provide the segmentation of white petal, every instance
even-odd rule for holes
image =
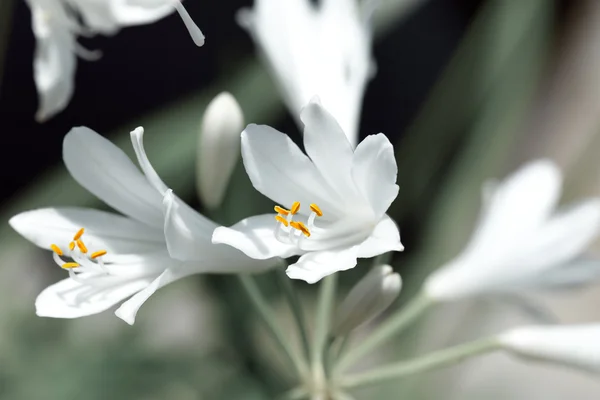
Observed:
[[[59,318],[76,318],[99,313],[109,308],[132,295],[145,287],[152,281],[152,277],[125,279],[118,277],[110,277],[110,279],[96,280],[96,286],[85,285],[68,278],[46,288],[37,298],[35,304],[37,316]]]
[[[356,185],[363,195],[369,202],[374,211],[376,216],[383,215],[397,196],[399,188],[396,184],[397,168],[393,147],[385,135],[381,134],[371,135],[364,139],[358,146],[355,151],[352,166],[352,177]]]
[[[301,110],[300,117],[304,125],[304,144],[306,152],[330,186],[345,199],[349,196],[353,198],[357,195],[351,173],[353,154],[353,148],[339,125],[333,116],[321,106],[318,98],[314,98]]]
[[[289,278],[294,279],[300,279],[305,281],[310,284],[315,283],[327,276],[339,271],[344,271],[355,267],[357,263],[357,248],[355,247],[308,253],[302,256],[296,263],[289,266],[286,271]]]
[[[34,61],[34,77],[38,93],[39,101],[38,110],[36,114],[36,121],[43,122],[65,109],[73,95],[76,64],[77,62],[74,52],[75,37],[66,27],[55,24],[51,26],[46,22],[45,11],[36,7],[32,7],[33,29],[37,39]]]
[[[13,229],[39,247],[50,249],[50,244],[56,244],[62,249],[66,249],[77,231],[83,227],[85,232],[82,238],[89,248],[95,250],[106,249],[109,257],[113,254],[136,253],[154,251],[159,248],[164,248],[164,236],[161,230],[151,228],[134,220],[115,214],[91,209],[77,208],[46,208],[24,212],[12,217],[9,222]]]
[[[391,251],[403,251],[404,247],[400,241],[400,232],[395,222],[388,216],[384,215],[371,234],[366,240],[359,245],[357,256],[360,258],[369,258]]]
[[[532,231],[538,227],[551,213],[557,202],[560,192],[562,180],[560,170],[549,160],[539,160],[526,165],[498,185],[488,205],[486,213],[480,222],[467,251],[475,251],[493,259],[499,254],[510,252],[516,246],[520,246],[522,242],[530,240]]]
[[[130,133],[132,143],[138,162],[148,181],[161,195],[164,195],[168,189],[168,187],[161,179],[151,164],[146,154],[143,142],[144,129],[143,127],[139,127]]]
[[[277,224],[273,214],[264,214],[247,218],[230,227],[219,227],[214,230],[212,238],[212,243],[225,244],[234,247],[240,250],[248,256],[252,258],[264,260],[274,257],[280,257],[285,258],[299,254],[297,249],[293,246],[283,243],[276,239],[274,234]]]
[[[174,274],[171,269],[167,269],[153,281],[127,301],[122,304],[115,312],[115,315],[123,320],[130,325],[134,324],[137,313],[139,309],[150,297],[153,294],[160,288],[168,284],[181,277],[181,276]]]
[[[112,0],[107,4],[110,4],[111,17],[118,25],[125,26],[141,25],[155,22],[176,11],[171,1],[167,0],[155,1],[150,1]]]
[[[340,210],[341,199],[334,193],[311,161],[288,136],[268,126],[250,124],[242,134],[242,153],[245,169],[255,188],[264,195],[288,209],[297,200],[306,208],[311,203],[316,203],[323,211],[325,219],[336,216],[343,215],[344,210]]]
[[[600,278],[600,260],[587,258],[578,258],[567,263],[558,265],[541,273],[534,276],[529,280],[523,282],[522,287],[528,289],[568,289],[582,285],[596,283]]]
[[[516,328],[500,336],[499,339],[505,349],[513,352],[520,356],[533,360],[553,362],[595,372],[600,372],[600,324],[591,324],[587,325],[561,326],[536,326]]]
[[[119,211],[146,224],[163,228],[162,197],[130,160],[121,150],[108,140],[86,127],[79,127],[71,130],[66,136],[63,143],[63,158],[68,170],[78,183],[109,205]]]

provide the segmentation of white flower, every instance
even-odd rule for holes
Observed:
[[[599,263],[585,263],[577,259],[597,236],[600,228],[600,199],[587,200],[553,214],[560,194],[561,173],[551,161],[541,160],[526,165],[503,182],[488,190],[479,223],[467,247],[460,255],[429,277],[425,283],[425,291],[432,299],[445,300],[487,293],[503,293],[532,288],[541,288],[580,283],[581,279],[597,275]]]
[[[225,194],[232,173],[239,157],[240,149],[240,142],[239,137],[244,125],[244,118],[243,113],[236,99],[230,93],[224,92],[216,96],[206,108],[202,122],[198,146],[197,168],[198,192],[204,205],[213,209],[220,205]]]
[[[255,188],[280,205],[275,207],[276,214],[265,214],[245,219],[230,228],[220,227],[213,233],[213,242],[229,244],[241,250],[249,256],[258,259],[301,255],[300,259],[286,270],[289,277],[313,283],[330,274],[355,267],[358,257],[372,257],[385,252],[403,250],[397,226],[385,213],[399,191],[396,182],[397,169],[392,145],[383,134],[369,136],[354,150],[334,118],[315,99],[302,110],[300,118],[304,124],[304,145],[307,156],[284,134],[267,126],[249,125],[242,134],[242,156],[246,170]]]
[[[280,88],[284,100],[292,115],[298,116],[301,109],[313,96],[318,95],[325,106],[337,120],[353,146],[357,143],[360,112],[365,87],[374,70],[371,54],[372,37],[369,22],[370,10],[361,10],[357,0],[323,0],[317,7],[308,0],[256,0],[252,10],[243,9],[239,16],[240,24],[248,30],[264,56]]]
[[[589,324],[585,325],[561,326],[532,326],[513,329],[499,336],[498,338],[503,348],[520,356],[533,360],[553,362],[590,371],[591,372],[600,373],[600,324]]]
[[[369,322],[386,310],[397,298],[400,292],[402,285],[402,281],[399,273],[394,273],[392,267],[388,265],[383,265],[375,267],[360,280],[350,291],[339,307],[335,314],[335,319],[332,332],[337,336],[346,335],[356,328]]]
[[[152,23],[177,10],[196,44],[200,47],[204,42],[204,37],[179,0],[80,0],[76,1],[66,0],[26,0],[32,12],[32,28],[37,41],[34,62],[34,76],[39,98],[39,103],[36,119],[42,123],[64,109],[71,99],[74,89],[74,80],[77,56],[89,60],[97,60],[101,53],[87,50],[76,41],[78,36],[92,36],[96,34],[112,35],[122,27]]]
[[[139,308],[157,289],[173,281],[191,274],[205,273],[258,272],[273,266],[275,260],[260,263],[227,246],[216,246],[211,243],[211,233],[217,225],[194,211],[172,194],[158,176],[147,159],[143,146],[143,130],[139,128],[132,132],[132,141],[140,165],[145,174],[141,173],[124,153],[110,142],[88,128],[73,128],[63,141],[63,158],[68,170],[76,181],[107,204],[124,215],[83,208],[47,208],[24,212],[11,218],[10,223],[15,230],[38,246],[52,251],[55,262],[69,273],[69,277],[45,289],[36,300],[37,315],[61,318],[76,318],[100,312],[130,297],[115,313],[131,325]],[[196,237],[194,254],[185,254],[187,261],[181,261],[178,257],[185,246],[178,224],[182,215],[196,228],[196,232],[203,232],[204,239]],[[173,246],[174,254],[168,253]]]

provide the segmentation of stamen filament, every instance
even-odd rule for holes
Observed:
[[[50,246],[51,250],[53,250],[57,255],[62,256],[63,254],[62,250],[55,244],[51,244]]]

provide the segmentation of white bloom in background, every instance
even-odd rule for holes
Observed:
[[[77,56],[89,60],[97,60],[101,53],[87,50],[76,41],[78,36],[92,36],[96,34],[112,35],[123,27],[152,23],[168,15],[177,10],[196,44],[200,47],[204,42],[204,37],[179,0],[26,0],[32,12],[32,28],[37,41],[34,62],[34,78],[38,92],[39,104],[36,119],[41,122],[45,121],[61,111],[68,105],[73,93]]]
[[[374,319],[389,307],[397,298],[400,292],[402,285],[402,281],[399,274],[393,272],[393,268],[387,264],[375,267],[360,280],[350,291],[337,310],[336,310],[332,333],[337,336],[346,335],[358,327],[367,323]]]
[[[24,212],[11,218],[10,224],[20,234],[38,246],[52,251],[55,262],[69,273],[69,277],[45,289],[36,299],[36,313],[41,316],[64,318],[76,318],[101,312],[130,297],[116,312],[118,316],[132,325],[139,308],[157,289],[173,281],[195,273],[226,273],[263,271],[274,265],[275,260],[259,262],[228,246],[216,246],[211,243],[211,233],[217,225],[194,211],[171,193],[153,169],[146,157],[142,140],[143,130],[139,128],[132,132],[132,140],[143,174],[119,148],[87,127],[73,128],[63,141],[63,156],[67,169],[78,183],[123,215],[85,208],[47,208]],[[186,254],[188,261],[178,260],[179,248],[186,243],[172,245],[173,241],[181,241],[179,232],[174,236],[172,219],[184,215],[189,224],[193,224],[197,232],[203,232],[204,240],[196,236],[194,254]],[[175,254],[169,254],[170,246],[175,247]]]
[[[370,11],[362,8],[357,0],[322,0],[318,6],[307,0],[255,0],[254,8],[240,11],[239,20],[241,25],[247,29],[259,48],[276,80],[284,100],[292,115],[297,116],[302,108],[313,96],[318,95],[326,109],[336,118],[352,145],[356,147],[363,94],[367,83],[374,71],[371,53],[372,34],[369,22]]]
[[[582,262],[579,257],[597,236],[600,228],[600,199],[590,199],[554,213],[560,194],[562,177],[558,169],[551,161],[541,160],[528,164],[489,191],[476,229],[466,249],[456,258],[431,275],[425,282],[425,293],[435,300],[447,300],[481,294],[504,293],[533,288],[543,288],[582,283],[582,279],[597,275],[600,262]]]
[[[249,256],[258,259],[301,255],[298,261],[287,269],[288,277],[313,283],[330,274],[355,267],[358,257],[372,257],[386,252],[403,250],[397,225],[385,213],[399,192],[396,183],[397,168],[392,145],[384,134],[370,135],[354,149],[332,115],[314,99],[302,111],[300,117],[305,126],[304,139],[305,154],[284,134],[268,126],[249,125],[242,134],[242,155],[245,168],[255,188],[278,204],[275,208],[276,214],[265,214],[244,219],[230,228],[218,227],[213,234],[213,242],[229,244],[241,250]]]
[[[213,210],[221,204],[240,153],[240,133],[244,127],[244,117],[240,105],[230,93],[224,92],[214,98],[207,107],[203,117],[198,144],[197,171],[197,178],[198,192],[204,205]]]
[[[531,360],[552,362],[582,369],[600,374],[600,324],[586,324],[588,325],[558,326],[532,326],[515,328],[499,336],[500,343],[503,348],[520,356]]]

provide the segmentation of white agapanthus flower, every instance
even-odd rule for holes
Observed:
[[[120,149],[90,129],[79,126],[64,137],[63,156],[67,169],[78,183],[123,215],[85,208],[46,208],[25,212],[12,217],[9,224],[20,234],[38,246],[53,251],[54,262],[69,273],[69,277],[45,289],[36,299],[36,313],[41,316],[61,318],[76,318],[101,312],[130,297],[115,313],[131,325],[139,308],[158,288],[183,277],[198,273],[227,273],[263,271],[273,266],[277,260],[260,261],[249,258],[239,251],[228,246],[211,244],[211,233],[218,226],[193,210],[174,195],[160,179],[148,161],[143,146],[143,129],[139,128],[132,132],[132,141],[143,175]],[[193,225],[195,234],[194,247],[190,248],[185,238],[187,224]]]
[[[270,127],[261,125],[249,125],[242,134],[242,155],[245,168],[255,188],[278,204],[275,208],[276,214],[267,214],[250,217],[229,228],[219,226],[213,234],[213,242],[228,244],[241,250],[252,258],[262,259],[300,255],[299,261],[287,268],[288,277],[313,283],[330,274],[355,267],[358,257],[372,257],[386,252],[403,250],[398,229],[393,220],[386,215],[386,211],[399,192],[396,183],[397,168],[392,145],[384,134],[370,135],[354,150],[343,131],[334,118],[315,98],[301,112],[300,117],[304,125],[304,145],[307,155],[286,135]]]
[[[515,328],[499,336],[499,340],[503,348],[520,356],[532,360],[552,362],[586,370],[600,374],[600,324],[586,324],[588,325],[558,326],[532,326]]]
[[[482,294],[500,294],[534,288],[544,288],[583,283],[588,277],[597,276],[600,263],[580,260],[582,253],[598,235],[600,228],[600,199],[589,199],[554,213],[561,191],[561,173],[551,161],[539,160],[528,164],[502,182],[486,188],[482,213],[476,229],[468,245],[460,255],[429,277],[425,283],[425,293],[435,300],[447,300]]]
[[[179,0],[26,0],[32,12],[32,28],[37,41],[34,62],[34,78],[38,92],[39,104],[36,119],[41,122],[45,121],[61,111],[68,105],[73,93],[77,56],[89,60],[99,59],[100,53],[87,50],[77,42],[78,36],[91,36],[97,34],[112,35],[123,27],[153,23],[177,10],[196,44],[200,47],[204,42],[204,36],[192,20]]]
[[[317,6],[309,0],[255,0],[253,9],[243,9],[239,16],[240,24],[247,29],[258,46],[275,78],[283,97],[292,115],[298,116],[301,109],[314,95],[318,95],[325,106],[337,120],[353,146],[357,145],[359,119],[365,87],[374,70],[371,54],[372,33],[369,22],[370,16],[369,7],[362,7],[357,0],[321,0]]]

